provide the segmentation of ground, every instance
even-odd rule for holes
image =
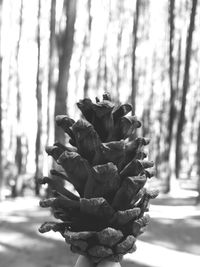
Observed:
[[[194,205],[195,201],[194,197],[189,196],[176,198],[167,196],[163,197],[161,196],[152,203],[150,207],[151,222],[146,231],[137,242],[137,252],[126,255],[122,263],[122,267],[145,267],[149,266],[154,267],[182,267],[187,266],[200,267],[200,233],[199,229],[200,221],[200,207]],[[40,234],[37,230],[41,223],[51,218],[48,210],[40,209],[38,205],[39,199],[31,197],[27,197],[14,200],[7,200],[0,203],[0,267],[71,267],[76,263],[77,255],[71,253],[68,246],[63,242],[63,238],[57,233]]]

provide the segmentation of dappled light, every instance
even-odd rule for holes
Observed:
[[[193,266],[198,266],[199,264],[200,256],[197,256],[189,253],[177,251],[172,249],[168,249],[162,246],[158,245],[154,245],[149,243],[145,243],[141,242],[142,243],[138,244],[138,249],[136,253],[131,255],[127,255],[124,260],[127,260],[132,261],[133,267],[135,262],[137,267],[137,263],[142,264],[153,267],[180,266],[185,267],[191,264]]]
[[[170,218],[175,220],[176,219],[186,219],[190,217],[197,217],[197,219],[200,215],[200,212],[199,207],[192,206],[186,205],[188,206],[178,206],[180,205],[175,206],[171,206],[163,205],[165,206],[160,205],[156,205],[151,207],[151,216],[152,218],[156,218],[165,219]]]
[[[186,266],[190,263],[197,267],[200,259],[199,227],[200,213],[200,209],[191,205],[183,206],[175,206],[167,205],[168,199],[158,199],[158,202],[164,201],[165,205],[150,205],[151,222],[145,233],[140,239],[137,244],[137,250],[135,253],[126,255],[122,263],[123,267],[132,266],[141,267],[152,266],[165,267],[170,266],[174,267],[179,266]],[[52,261],[60,267],[66,266],[73,266],[76,260],[76,256],[70,253],[68,248],[64,243],[60,234],[51,232],[41,235],[37,230],[42,222],[50,216],[49,212],[40,208],[38,204],[39,200],[34,198],[30,198],[26,201],[22,198],[15,201],[6,201],[1,204],[1,223],[0,234],[1,238],[0,243],[0,247],[1,259],[3,259],[4,266],[19,266],[23,264],[28,267],[36,266],[44,264],[51,264]]]
[[[42,236],[37,231],[38,228],[42,219],[49,216],[49,212],[45,212],[38,207],[38,199],[27,199],[23,205],[20,199],[15,202],[4,202],[2,214],[4,215],[1,221],[0,240],[1,266],[17,266],[15,267],[24,266],[30,267],[35,266],[51,266],[52,259],[54,259],[54,263],[60,266],[72,266],[76,258],[74,255],[69,256],[68,248],[61,241],[56,233]],[[13,217],[24,217],[25,214],[26,221],[15,221],[13,224]],[[27,209],[27,204],[31,209]]]

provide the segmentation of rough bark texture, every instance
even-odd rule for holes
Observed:
[[[134,18],[133,27],[133,41],[132,58],[132,86],[131,101],[133,108],[132,113],[135,114],[135,108],[136,90],[136,50],[138,39],[137,35],[138,29],[139,20],[140,10],[140,0],[137,0],[136,3],[136,10]]]
[[[67,97],[69,75],[70,67],[70,63],[72,55],[73,48],[74,32],[74,28],[76,16],[76,0],[66,0],[65,2],[66,14],[66,27],[62,37],[61,35],[61,43],[59,59],[59,74],[57,87],[56,94],[55,115],[66,114],[67,114],[67,109],[66,105]],[[65,136],[61,130],[57,128],[55,130],[55,140],[62,142],[64,142],[65,138]]]
[[[184,74],[182,90],[182,94],[181,109],[179,118],[178,125],[176,140],[176,163],[175,161],[176,167],[176,177],[179,178],[180,171],[181,153],[182,140],[183,140],[182,136],[183,130],[185,123],[185,116],[186,98],[188,90],[189,84],[189,73],[191,56],[192,46],[192,41],[193,33],[195,25],[195,19],[197,3],[197,0],[193,0],[192,2],[192,6],[190,18],[190,23],[189,25],[187,39],[186,44],[185,65],[184,70]]]

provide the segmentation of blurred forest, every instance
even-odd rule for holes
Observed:
[[[105,92],[109,92],[116,102],[128,102],[132,104],[134,112],[142,123],[142,128],[137,134],[152,138],[148,153],[150,159],[155,161],[157,181],[162,192],[167,193],[178,188],[185,188],[196,191],[200,196],[200,33],[200,3],[196,0],[153,0],[125,0],[121,1],[109,0],[94,1],[88,0],[39,0],[35,1],[21,0],[0,0],[0,188],[0,195],[2,199],[8,196],[14,197],[24,194],[26,188],[38,196],[42,190],[37,183],[37,178],[48,174],[49,167],[52,163],[47,157],[45,150],[45,145],[52,145],[56,139],[61,142],[65,142],[67,137],[54,126],[55,115],[66,114],[75,119],[79,119],[80,115],[75,103],[84,97],[94,98],[99,97]]]

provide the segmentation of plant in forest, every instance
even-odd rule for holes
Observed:
[[[102,102],[96,97],[96,104],[89,99],[80,100],[77,104],[84,117],[76,122],[72,119],[64,115],[60,115],[56,117],[56,123],[68,134],[70,138],[68,147],[60,143],[56,143],[51,147],[47,147],[46,152],[53,157],[59,167],[51,170],[51,177],[45,177],[39,180],[41,184],[47,183],[53,190],[54,196],[40,201],[41,207],[51,207],[55,218],[60,219],[60,222],[46,222],[40,227],[39,231],[43,233],[51,230],[60,232],[70,246],[72,251],[89,257],[94,263],[98,263],[103,259],[107,259],[115,261],[120,261],[125,253],[136,251],[135,243],[138,236],[142,233],[149,222],[148,209],[149,200],[155,198],[158,194],[158,190],[148,190],[144,186],[148,178],[153,176],[152,166],[154,162],[143,159],[147,156],[143,149],[149,143],[149,139],[141,137],[135,137],[136,129],[140,127],[141,123],[137,120],[136,116],[126,116],[132,109],[131,105],[126,104],[115,106],[111,100],[109,94],[104,94]],[[72,184],[77,193],[68,190],[60,183],[60,179],[66,180]]]

